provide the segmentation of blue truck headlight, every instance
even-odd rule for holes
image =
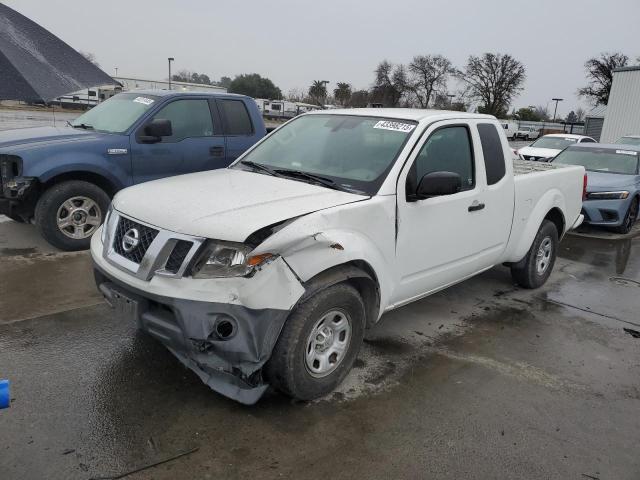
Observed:
[[[611,191],[609,192],[591,192],[587,193],[587,200],[605,200],[622,199],[626,199],[629,195],[629,191]]]

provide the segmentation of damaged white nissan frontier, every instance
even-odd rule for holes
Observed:
[[[514,281],[525,288],[541,287],[552,272],[561,236],[582,222],[581,207],[585,181],[584,167],[514,161],[500,123],[492,116],[455,112],[405,109],[358,109],[310,112],[293,119],[267,136],[226,169],[176,176],[127,188],[116,194],[104,226],[92,237],[91,248],[97,285],[110,306],[160,342],[215,391],[246,404],[254,404],[270,385],[293,398],[308,400],[328,394],[344,379],[355,361],[365,333],[386,312],[422,298],[500,264],[509,264]]]

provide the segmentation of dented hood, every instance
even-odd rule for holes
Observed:
[[[113,202],[114,208],[123,214],[160,228],[180,233],[222,240],[242,242],[253,232],[268,225],[326,208],[368,199],[369,197],[335,190],[294,180],[234,169],[217,170],[173,177],[137,185],[118,192]]]

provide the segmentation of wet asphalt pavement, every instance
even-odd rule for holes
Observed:
[[[57,254],[41,244],[32,226],[0,222],[0,377],[12,380],[12,408],[0,411],[0,479],[84,479],[115,476],[188,452],[192,453],[126,477],[134,479],[221,478],[425,478],[640,479],[640,340],[623,329],[640,330],[640,236],[628,238],[604,234],[566,237],[550,283],[540,290],[528,291],[515,287],[503,266],[387,315],[369,332],[354,371],[332,396],[312,403],[297,403],[271,391],[256,405],[248,408],[213,393],[163,347],[112,314],[94,290],[87,253]]]

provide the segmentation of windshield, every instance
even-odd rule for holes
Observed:
[[[157,101],[159,97],[148,95],[144,95],[132,93],[121,93],[98,105],[74,120],[70,125],[76,128],[84,128],[109,133],[122,133],[129,129],[133,123]]]
[[[324,177],[333,183],[336,188],[372,195],[376,193],[396,158],[416,126],[415,122],[374,117],[321,114],[300,117],[273,133],[254,149],[242,158],[242,162],[235,164],[234,168],[248,168],[250,163],[268,167],[271,172],[282,173],[279,169],[284,171],[285,176],[289,176],[288,171],[295,171]],[[298,174],[295,179],[305,181],[304,177]]]
[[[619,144],[625,144],[629,145],[640,146],[640,137],[622,137],[617,141],[614,143]]]
[[[584,166],[587,171],[596,171],[620,174],[637,174],[639,162],[638,157],[638,152],[632,151],[612,149],[596,148],[583,149],[577,148],[573,149],[569,148],[555,157],[554,162],[569,165],[579,165]]]
[[[554,149],[558,150],[562,150],[571,145],[576,143],[577,139],[573,138],[559,137],[544,136],[539,139],[529,146],[531,147],[542,148]]]

